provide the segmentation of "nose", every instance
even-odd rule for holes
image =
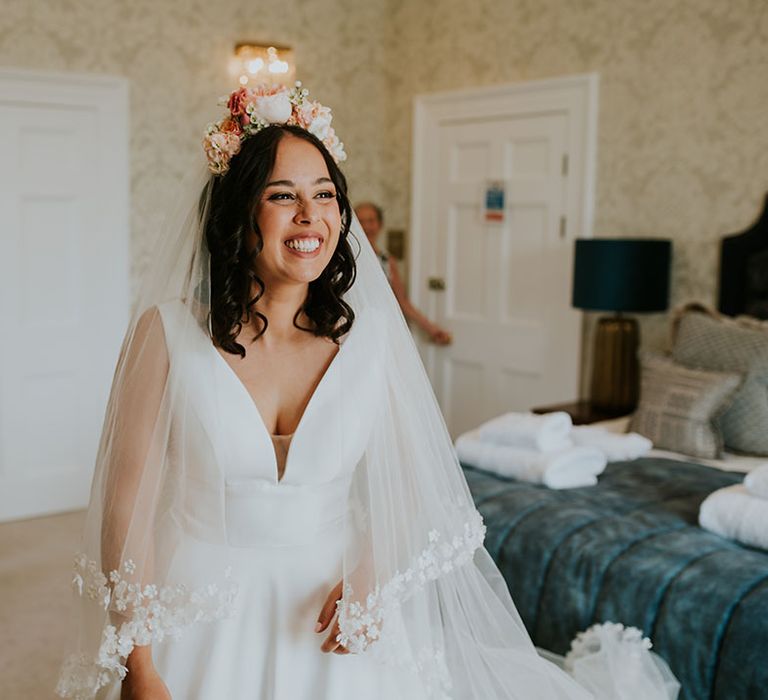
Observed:
[[[316,207],[318,206],[311,200],[309,201],[303,201],[298,209],[294,218],[294,222],[298,224],[310,224],[319,221],[319,216]]]

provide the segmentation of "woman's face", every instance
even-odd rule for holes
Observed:
[[[275,284],[307,284],[319,277],[329,262],[337,246],[341,228],[341,217],[335,187],[330,177],[324,158],[314,145],[287,133],[278,144],[274,167],[257,208],[256,221],[263,240],[263,248],[254,261],[255,272],[268,288]],[[255,235],[248,245],[251,250],[256,244]]]

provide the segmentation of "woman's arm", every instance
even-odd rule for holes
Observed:
[[[144,585],[152,582],[154,569],[154,540],[152,530],[154,523],[154,509],[163,478],[166,432],[161,407],[167,388],[169,360],[161,317],[157,307],[151,307],[139,318],[132,336],[124,348],[111,399],[112,439],[108,447],[108,469],[104,486],[101,537],[102,568],[106,575],[111,571],[120,571],[126,558],[133,559],[137,569],[138,580]],[[134,647],[126,661],[128,674],[122,684],[121,697],[125,700],[164,700],[171,697],[154,669],[150,645]],[[110,609],[110,622],[118,629],[132,614],[130,608],[123,613]]]
[[[394,259],[391,255],[389,259],[390,273],[390,284],[397,300],[406,319],[413,321],[430,337],[431,341],[441,345],[450,344],[451,340],[451,336],[449,332],[438,325],[432,322],[411,303],[407,296],[403,282]]]
[[[122,684],[120,700],[172,700],[168,689],[155,669],[152,659],[150,646],[134,647],[126,663],[129,672]]]

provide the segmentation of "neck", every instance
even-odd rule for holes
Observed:
[[[262,338],[268,345],[279,344],[293,340],[300,334],[305,335],[305,332],[298,329],[294,326],[294,317],[305,301],[308,291],[308,284],[286,285],[267,284],[265,292],[253,308],[267,317],[269,326],[267,332]],[[302,314],[298,318],[299,323],[305,326],[309,325],[308,319]],[[258,289],[254,288],[251,292],[254,296]]]

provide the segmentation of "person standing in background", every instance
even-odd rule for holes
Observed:
[[[452,341],[452,336],[448,331],[431,321],[410,302],[406,293],[405,288],[394,258],[385,250],[378,246],[377,241],[382,229],[383,219],[383,210],[377,205],[370,202],[363,202],[356,205],[355,212],[362,227],[377,256],[381,262],[382,267],[403,313],[407,320],[415,322],[428,336],[431,341],[439,345],[449,345]]]

